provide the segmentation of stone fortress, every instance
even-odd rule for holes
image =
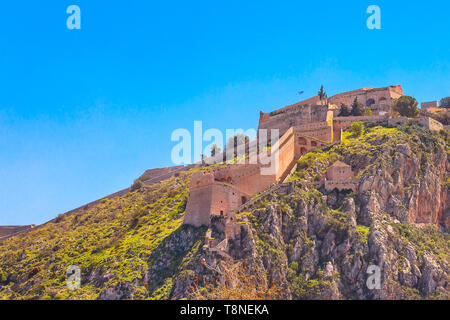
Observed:
[[[240,235],[241,229],[246,225],[236,226],[235,214],[249,203],[250,199],[256,195],[267,192],[283,183],[296,169],[297,162],[301,156],[314,149],[325,147],[340,142],[342,131],[357,121],[365,122],[386,121],[392,125],[409,119],[400,117],[392,118],[390,107],[394,101],[403,95],[402,87],[399,85],[380,88],[367,88],[341,93],[321,101],[319,95],[268,113],[260,112],[258,131],[262,129],[279,129],[280,139],[271,146],[269,153],[278,155],[278,164],[275,171],[271,174],[262,174],[263,165],[246,163],[240,164],[232,164],[211,170],[194,173],[191,180],[190,190],[183,223],[197,227],[204,226],[209,226],[208,234],[211,234],[212,221],[221,220],[221,228],[225,238],[219,242],[211,240],[207,241],[207,248],[225,255],[228,250],[227,243]],[[326,174],[318,184],[326,190],[351,190],[357,194],[358,181],[354,180],[354,174],[351,167],[341,161],[337,161],[327,170]],[[366,107],[370,107],[373,112],[371,116],[338,116],[341,104],[350,106],[356,98]],[[422,117],[415,120],[420,125],[430,130],[438,131],[442,129],[442,124],[428,117]],[[222,154],[214,159],[223,160]],[[218,225],[215,221],[213,228],[217,229]]]
[[[274,184],[282,182],[295,170],[297,161],[301,156],[314,149],[328,146],[341,140],[341,131],[350,126],[353,122],[360,121],[364,122],[373,121],[388,120],[390,113],[390,105],[404,93],[400,85],[381,88],[365,88],[337,94],[327,99],[320,100],[319,95],[268,113],[260,112],[258,131],[262,129],[279,129],[280,139],[271,147],[270,152],[278,154],[278,164],[274,173],[269,175],[261,173],[262,164],[241,164],[231,165],[214,170],[195,173],[191,179],[190,192],[183,223],[198,226],[209,226],[211,216],[227,216],[234,210],[243,205],[253,196]],[[350,189],[356,192],[356,184],[350,180],[352,174],[351,169],[347,164],[339,163],[332,167],[324,182],[325,189]],[[364,105],[374,111],[371,116],[353,116],[339,117],[340,105],[344,104],[350,106],[356,98]]]
[[[241,228],[236,225],[234,215],[237,210],[249,204],[255,195],[268,192],[273,188],[279,187],[296,169],[298,159],[311,150],[328,146],[340,142],[342,130],[347,128],[354,122],[359,121],[363,122],[386,121],[392,125],[412,120],[404,117],[391,118],[390,105],[404,93],[400,85],[379,88],[365,88],[337,94],[329,98],[321,99],[316,96],[268,113],[260,112],[258,129],[278,129],[280,138],[272,144],[267,152],[267,157],[274,156],[278,159],[274,172],[264,172],[266,165],[249,161],[239,164],[233,164],[206,171],[197,172],[192,175],[189,196],[183,223],[197,227],[210,225],[212,220],[218,218],[223,220],[223,231],[226,236],[225,240],[239,235]],[[340,189],[348,189],[357,192],[357,182],[353,178],[351,167],[344,163],[338,162],[330,167],[320,184],[327,190]],[[180,172],[205,165],[203,163],[197,163],[185,166],[177,166],[147,170],[144,174],[143,184],[152,184],[169,178]],[[373,112],[371,116],[351,116],[339,117],[341,103],[350,106],[356,97],[365,107],[369,107]],[[0,241],[39,227],[34,225],[28,226],[0,226]],[[415,119],[418,124],[431,130],[439,131],[443,128],[442,124],[426,116]],[[72,214],[83,208],[94,206],[104,199],[118,197],[132,191],[132,188],[127,188],[65,213]],[[212,159],[207,163],[219,163],[223,161],[223,152]],[[436,103],[423,103],[423,107],[434,108]],[[257,151],[258,139],[249,143]],[[209,245],[216,247],[215,242]],[[224,247],[223,241],[219,247]],[[54,219],[44,224],[51,223]]]

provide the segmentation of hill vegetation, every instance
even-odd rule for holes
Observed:
[[[25,234],[0,242],[0,299],[279,299],[437,299],[449,299],[450,251],[450,236],[442,223],[446,216],[434,215],[433,210],[441,205],[449,187],[446,166],[450,152],[449,132],[433,133],[415,126],[389,127],[374,123],[344,133],[342,142],[331,147],[310,152],[299,160],[297,168],[286,187],[263,196],[237,216],[238,224],[248,227],[239,239],[231,243],[230,260],[204,249],[206,229],[182,226],[191,175],[195,170],[209,170],[211,166],[179,173],[169,179],[151,185],[139,184],[129,193],[80,210],[70,215],[61,215],[53,221]],[[327,192],[315,184],[337,159],[352,166],[360,185],[358,194],[344,190]],[[383,268],[382,290],[369,290],[366,285],[367,267],[374,264]],[[71,265],[79,266],[82,272],[81,289],[69,290],[66,285],[66,270]],[[429,218],[430,222],[424,225],[414,223]]]
[[[0,243],[0,299],[95,299],[107,288],[128,284],[132,287],[129,298],[144,298],[149,296],[144,278],[149,266],[149,258],[153,250],[169,235],[180,228],[187,199],[190,173],[180,173],[179,177],[173,177],[160,183],[144,186],[124,196],[109,200],[105,198],[99,205],[79,211],[71,215],[60,215],[55,222],[47,224],[31,232]],[[82,271],[82,290],[69,291],[66,286],[66,270],[71,265],[79,266]]]

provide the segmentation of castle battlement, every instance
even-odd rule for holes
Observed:
[[[199,173],[195,173],[192,177],[189,196],[183,223],[198,226],[208,226],[216,231],[220,229],[218,240],[209,236],[205,245],[205,249],[225,257],[229,257],[230,243],[238,245],[243,226],[236,223],[235,213],[245,208],[258,198],[252,197],[273,191],[295,171],[298,159],[313,149],[329,146],[340,141],[342,131],[355,122],[385,122],[390,125],[394,125],[412,122],[432,131],[438,131],[443,128],[442,124],[428,117],[413,119],[402,117],[390,119],[390,107],[394,101],[403,95],[402,86],[390,86],[382,88],[364,88],[338,94],[328,99],[325,104],[316,96],[300,102],[268,113],[260,112],[259,129],[279,129],[280,137],[277,141],[270,137],[271,147],[267,152],[272,160],[277,158],[274,172],[261,174],[265,166],[258,164],[237,164]],[[323,188],[327,191],[340,190],[352,190],[356,195],[359,182],[354,176],[351,166],[341,161],[337,161],[327,169],[321,181],[311,183],[318,188]],[[370,116],[358,116],[336,117],[340,104],[350,106],[355,98],[374,113]],[[248,143],[253,146],[258,144],[258,140]],[[254,152],[250,154],[250,159],[255,156]]]
[[[210,225],[211,216],[223,216],[229,220],[228,214],[244,204],[254,195],[264,190],[274,183],[283,182],[295,168],[296,163],[299,158],[311,150],[329,145],[341,140],[341,131],[356,121],[380,121],[389,119],[389,113],[385,111],[393,101],[403,94],[401,86],[389,86],[381,88],[364,88],[338,94],[328,99],[326,105],[316,96],[289,106],[268,113],[260,112],[259,129],[278,129],[281,137],[273,143],[269,152],[272,159],[277,159],[277,164],[274,171],[267,174],[262,173],[264,166],[260,164],[237,164],[193,174],[184,220],[184,224],[191,224],[195,226]],[[324,182],[325,189],[330,190],[334,188],[356,190],[357,185],[354,180],[350,179],[353,174],[347,165],[340,163],[330,168],[330,176]],[[367,106],[379,111],[372,116],[344,117],[335,117],[336,105],[343,103],[348,105],[352,104],[355,98]],[[234,230],[230,224],[228,230]]]

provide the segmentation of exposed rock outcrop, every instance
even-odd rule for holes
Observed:
[[[448,164],[445,137],[416,128],[379,128],[370,129],[363,137],[310,156],[320,160],[317,165],[313,162],[286,188],[279,189],[256,202],[248,212],[236,216],[249,227],[234,246],[245,253],[245,259],[239,250],[230,251],[235,261],[245,261],[246,270],[255,270],[266,277],[268,287],[275,286],[283,288],[282,293],[273,297],[292,299],[385,299],[450,298],[450,238],[448,232],[448,190],[445,182],[448,176]],[[327,159],[329,166],[337,156],[349,163],[359,179],[358,193],[318,190],[311,185],[311,181],[326,168],[323,159]],[[227,278],[223,275],[212,272],[205,267],[199,274],[205,273],[220,284]],[[218,266],[223,259],[204,253],[209,266]],[[175,285],[173,298],[180,298],[184,295]],[[223,285],[218,285],[215,290],[223,290]]]

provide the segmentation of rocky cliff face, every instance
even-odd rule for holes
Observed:
[[[249,227],[242,229],[241,237],[231,242],[229,253],[233,256],[233,260],[226,260],[214,253],[206,251],[204,255],[210,270],[197,267],[196,273],[200,275],[199,286],[206,286],[201,297],[221,297],[220,292],[228,292],[239,285],[234,281],[226,285],[227,277],[220,269],[241,260],[248,275],[263,275],[264,279],[260,279],[264,290],[275,287],[282,289],[273,293],[272,298],[303,299],[385,299],[450,298],[450,238],[448,232],[448,211],[447,192],[448,166],[446,135],[431,134],[415,127],[391,128],[377,127],[368,129],[362,137],[345,139],[343,143],[325,151],[314,152],[299,161],[299,170],[289,184],[259,201],[249,212],[238,214],[240,221]],[[310,182],[320,180],[325,169],[337,159],[341,159],[351,165],[359,182],[357,196],[351,192],[335,190],[331,192],[314,188]],[[214,275],[218,278],[216,288],[206,285]],[[246,292],[242,289],[235,291],[233,297],[238,298]],[[173,298],[184,296],[175,287]],[[202,274],[208,277],[208,281],[201,281]]]
[[[364,155],[354,154],[346,156],[345,160],[354,165],[356,169],[362,171],[359,192],[363,195],[361,200],[379,207],[376,209],[388,212],[401,222],[410,223],[422,223],[448,225],[448,218],[445,213],[448,207],[447,198],[447,188],[444,184],[450,169],[444,142],[436,138],[431,140],[426,134],[413,135],[408,141],[401,141],[402,134],[400,132],[396,145],[388,144],[384,141],[388,136],[371,142],[380,142],[383,146],[379,155],[372,158],[368,169],[364,170]]]
[[[223,218],[216,218],[209,229],[182,226],[190,176],[194,169],[158,183],[143,187],[122,197],[103,201],[97,205],[57,219],[27,234],[0,242],[0,299],[146,299],[216,298],[253,299],[267,298],[288,299],[450,299],[450,251],[448,189],[449,183],[449,135],[433,133],[414,127],[389,128],[372,126],[361,137],[352,137],[345,132],[343,142],[328,149],[308,153],[298,161],[298,169],[289,182],[255,200],[247,210],[235,215],[242,232],[237,238],[225,240]],[[326,169],[338,159],[352,166],[359,192],[333,190],[328,192],[319,186]],[[81,289],[70,291],[66,285],[66,270],[69,265],[78,265],[82,270]],[[214,251],[206,245],[212,239],[223,245]]]

